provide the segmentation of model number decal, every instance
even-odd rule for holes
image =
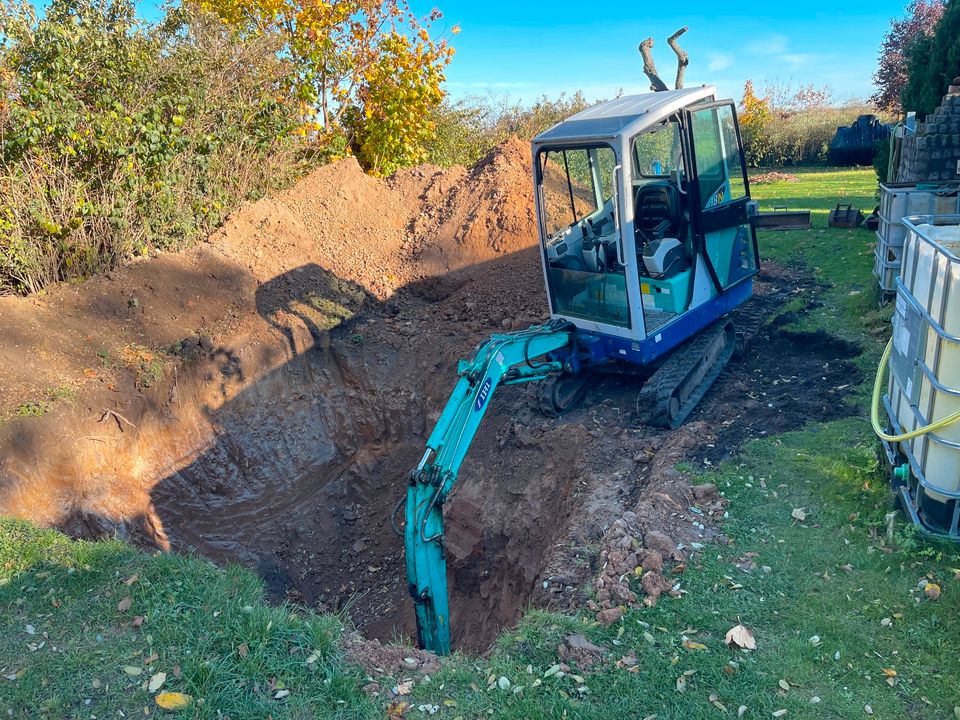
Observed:
[[[484,382],[479,391],[474,406],[474,411],[480,411],[483,407],[488,397],[489,397],[492,385],[492,380],[489,376]]]

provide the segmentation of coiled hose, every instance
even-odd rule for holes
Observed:
[[[893,340],[891,339],[887,344],[882,354],[874,384],[871,407],[871,422],[874,431],[879,438],[887,442],[901,442],[911,440],[931,432],[948,426],[960,420],[960,411],[954,413],[939,420],[906,433],[898,435],[892,435],[885,432],[880,423],[880,404],[883,384],[884,372],[891,353]]]

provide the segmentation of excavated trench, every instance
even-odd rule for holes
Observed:
[[[455,379],[455,364],[492,325],[527,325],[538,320],[517,297],[518,318],[506,323],[477,309],[477,285],[489,286],[490,267],[414,284],[382,305],[368,300],[353,318],[326,333],[309,314],[284,307],[283,327],[310,326],[316,346],[297,354],[219,407],[210,419],[216,435],[192,462],[173,471],[150,491],[159,521],[172,548],[197,551],[219,561],[236,560],[258,569],[274,597],[286,597],[331,611],[346,609],[363,634],[384,639],[416,630],[406,588],[401,539],[392,531],[390,519],[395,504],[405,492],[408,473],[422,454],[425,439]],[[547,429],[535,442],[518,442],[517,415],[529,421],[524,394],[507,391],[496,397],[461,473],[461,483],[447,505],[447,546],[451,571],[454,638],[459,647],[482,650],[503,626],[514,622],[527,601],[554,542],[560,539],[583,468],[578,463],[578,443],[562,428]],[[520,288],[536,281],[536,257],[528,252],[496,263]],[[226,358],[203,357],[228,384],[242,373],[242,362],[232,367]]]
[[[454,382],[456,362],[493,331],[523,328],[543,319],[546,306],[531,203],[529,148],[511,140],[471,169],[412,168],[385,182],[368,177],[351,160],[325,166],[288,191],[241,209],[207,245],[178,256],[168,254],[40,300],[4,303],[13,328],[37,328],[23,337],[0,334],[0,383],[15,401],[74,377],[84,378],[78,401],[41,418],[0,425],[0,512],[56,526],[80,538],[117,535],[146,546],[197,552],[218,561],[240,561],[261,573],[272,596],[347,614],[366,636],[385,640],[414,633],[400,540],[391,529],[390,516]],[[635,423],[638,385],[609,377],[591,390],[583,407],[556,421],[530,411],[523,388],[506,387],[496,393],[445,509],[454,645],[480,652],[530,604],[570,609],[587,603],[583,590],[610,561],[609,542],[631,542],[620,529],[670,557],[677,544],[720,538],[721,529],[707,517],[720,506],[707,498],[703,515],[687,512],[696,498],[674,467],[679,460],[715,462],[731,455],[746,440],[851,413],[842,397],[857,381],[856,348],[834,337],[797,334],[771,323],[759,330],[746,357],[730,364],[685,427],[670,433]],[[754,315],[763,319],[791,298],[814,302],[818,290],[807,278],[769,265],[755,284]],[[145,383],[143,348],[173,348],[182,356],[158,382]],[[27,368],[19,359],[26,352],[42,361]]]
[[[216,438],[193,462],[176,470],[154,487],[151,498],[173,548],[197,551],[218,561],[235,560],[258,569],[274,598],[287,598],[330,611],[346,611],[363,635],[385,640],[414,633],[412,609],[406,590],[401,539],[392,531],[390,517],[455,377],[455,362],[494,327],[525,326],[536,320],[536,299],[491,283],[498,276],[519,288],[537,281],[536,256],[522,253],[486,267],[415,285],[383,304],[370,304],[331,332],[315,332],[317,347],[298,354],[216,410]],[[727,457],[744,440],[849,413],[841,398],[856,378],[855,348],[835,338],[791,334],[773,325],[759,331],[751,353],[730,365],[688,426],[675,434],[636,425],[632,417],[639,387],[625,380],[607,379],[590,392],[585,407],[560,420],[548,420],[532,412],[521,388],[504,388],[494,399],[445,510],[454,643],[466,651],[481,651],[531,603],[569,608],[585,601],[579,587],[597,571],[597,544],[613,521],[676,474],[668,470],[680,458]],[[793,278],[770,277],[758,284],[770,292],[757,301],[771,311],[788,295],[798,292]],[[491,292],[506,293],[499,306],[513,302],[518,316],[505,322],[477,303]],[[665,479],[650,471],[649,457],[663,455]],[[675,519],[662,521],[671,536],[680,539],[690,528],[668,527]]]

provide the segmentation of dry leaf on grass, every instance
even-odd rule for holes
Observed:
[[[807,514],[804,508],[794,508],[791,513],[791,516],[795,519],[801,522],[805,521],[807,518]]]
[[[117,608],[117,612],[125,612],[131,608],[132,604],[132,599],[130,596],[126,596],[118,603]]]
[[[727,631],[725,638],[725,643],[729,646],[749,650],[756,650],[756,643],[754,635],[752,631],[741,623]]]
[[[192,696],[177,692],[164,692],[155,695],[155,701],[158,706],[164,709],[171,710],[178,710],[188,708],[192,702]]]
[[[149,682],[148,688],[150,692],[156,692],[165,682],[168,675],[164,672],[158,672],[152,676]]]

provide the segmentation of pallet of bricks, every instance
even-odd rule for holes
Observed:
[[[874,273],[878,280],[883,300],[892,299],[896,293],[895,281],[900,273],[906,228],[902,223],[902,219],[909,216],[960,215],[960,183],[925,182],[921,183],[906,183],[880,184],[881,196],[874,267]]]

